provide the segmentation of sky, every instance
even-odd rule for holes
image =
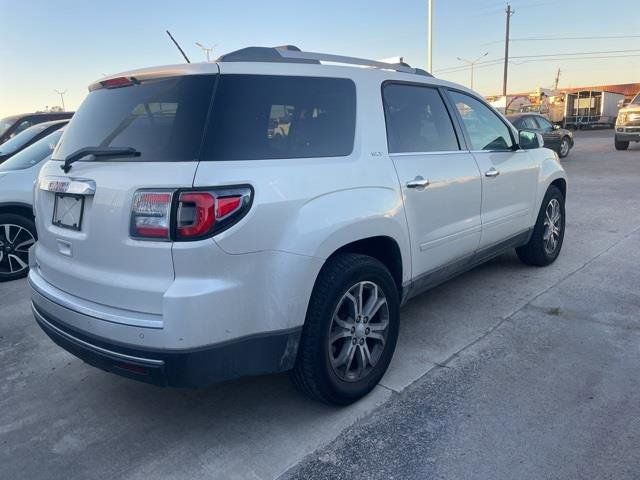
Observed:
[[[76,109],[86,95],[88,85],[103,75],[148,66],[181,63],[183,59],[164,32],[169,28],[192,61],[204,61],[204,52],[194,44],[216,45],[213,57],[246,46],[269,46],[292,44],[306,50],[378,59],[401,55],[412,66],[425,68],[427,53],[427,0],[325,0],[313,2],[301,0],[172,0],[112,0],[108,1],[38,0],[0,0],[0,47],[2,55],[0,79],[0,117],[60,105],[60,97],[53,90],[66,90],[65,103],[68,110]],[[509,92],[524,92],[553,85],[557,70],[561,69],[559,87],[640,82],[640,5],[637,0],[512,0],[511,4],[515,11],[511,23]],[[470,71],[457,57],[472,59],[488,53],[476,66],[474,88],[484,95],[497,94],[502,90],[502,59],[504,54],[505,0],[433,0],[433,72],[436,76],[466,85],[470,84]],[[597,52],[585,60],[585,52]]]

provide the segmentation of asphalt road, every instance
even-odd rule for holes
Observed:
[[[399,348],[387,374],[369,397],[347,408],[333,408],[310,402],[296,392],[283,375],[241,380],[196,391],[158,388],[126,380],[89,367],[57,347],[39,329],[30,315],[25,281],[0,284],[0,478],[56,479],[237,478],[247,479],[292,478],[563,478],[640,478],[640,155],[640,145],[633,145],[628,152],[615,152],[610,131],[578,132],[576,147],[564,162],[570,181],[567,208],[568,218],[564,249],[556,264],[542,269],[523,266],[513,254],[502,256],[415,299],[403,309]]]

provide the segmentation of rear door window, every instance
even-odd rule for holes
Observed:
[[[548,131],[553,130],[553,128],[552,124],[542,117],[535,117],[535,121],[536,121],[538,125],[540,130]]]
[[[400,84],[388,84],[383,87],[383,97],[385,112],[389,153],[427,152],[459,150],[459,145],[452,122],[443,101],[437,89],[423,86]]]
[[[349,79],[306,77],[230,74],[222,74],[217,87],[202,160],[249,160],[347,156],[353,151],[356,110],[355,84]]]
[[[52,158],[61,160],[83,147],[131,147],[141,152],[141,157],[131,157],[132,161],[188,161],[197,159],[200,148],[216,75],[187,75],[151,80],[119,88],[101,88],[90,93],[73,117]]]
[[[525,117],[523,117],[520,122],[517,126],[518,128],[528,130],[537,130],[538,126],[535,122],[533,118],[529,116]]]

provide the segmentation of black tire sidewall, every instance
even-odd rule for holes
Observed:
[[[615,138],[614,143],[616,150],[627,150],[629,146],[629,142],[627,141],[621,141],[616,139]]]
[[[9,213],[0,214],[0,225],[11,224],[18,225],[28,230],[37,241],[37,233],[34,221],[21,215]],[[9,281],[25,277],[28,273],[28,269],[26,269],[19,273],[6,275],[0,274],[0,282]]]
[[[534,235],[538,236],[540,247],[540,253],[544,256],[547,263],[550,264],[558,257],[562,247],[564,238],[566,221],[564,197],[563,196],[559,189],[552,185],[547,192],[544,199],[534,233]],[[561,212],[561,228],[557,246],[552,254],[548,254],[544,246],[543,236],[544,234],[544,222],[546,214],[546,209],[553,198],[558,200]]]
[[[567,157],[571,149],[570,141],[568,137],[564,136],[561,140],[558,153],[560,158],[564,158]],[[566,153],[562,154],[562,144],[566,142],[567,144],[567,149]]]
[[[340,274],[340,278],[332,284],[330,291],[323,293],[332,300],[322,306],[316,321],[322,321],[321,334],[316,340],[320,342],[320,351],[321,357],[317,360],[322,363],[321,371],[322,375],[322,381],[327,391],[336,393],[333,402],[347,404],[359,399],[373,389],[383,376],[390,362],[394,352],[397,340],[399,328],[399,302],[397,288],[393,279],[387,269],[379,261],[369,257],[370,261],[346,270]],[[389,325],[385,348],[377,364],[365,378],[354,382],[347,382],[338,377],[330,363],[329,347],[328,342],[333,314],[344,294],[352,287],[361,281],[370,281],[376,283],[382,290],[387,300],[389,311]]]

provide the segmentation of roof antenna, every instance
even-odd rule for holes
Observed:
[[[186,61],[187,63],[191,63],[189,59],[184,52],[178,43],[167,29],[166,32],[175,45],[178,49]]]

